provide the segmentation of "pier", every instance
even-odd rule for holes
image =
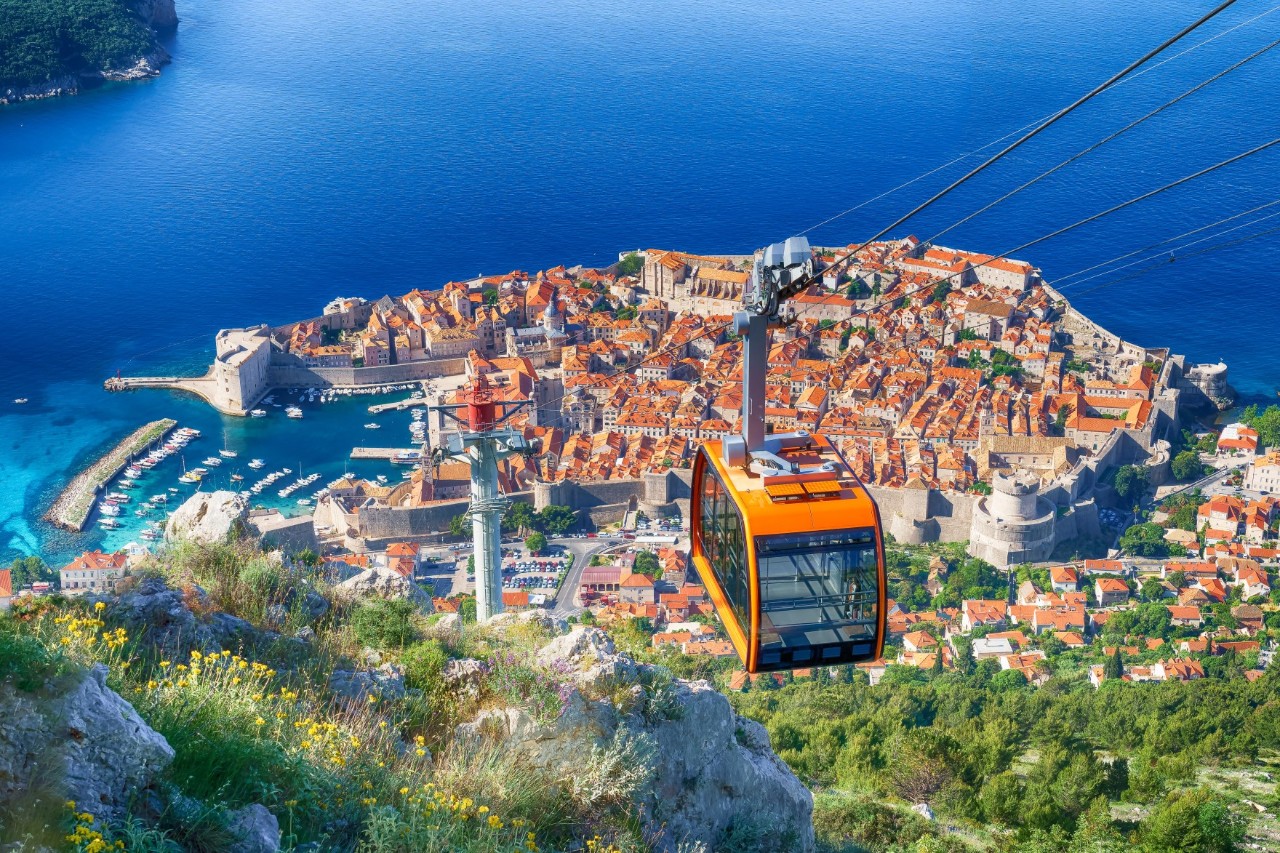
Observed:
[[[75,532],[83,530],[98,495],[137,455],[148,450],[159,441],[163,440],[176,425],[176,420],[162,419],[142,426],[120,442],[115,447],[73,478],[44,515],[45,520],[60,528]]]
[[[389,460],[402,453],[416,452],[420,452],[421,447],[399,448],[382,448],[360,447],[352,449],[350,458],[355,459],[384,459]]]
[[[432,401],[424,396],[420,398],[412,398],[395,402],[370,405],[367,410],[372,414],[379,414],[386,411],[398,411],[408,409],[413,407],[430,405]]]
[[[175,376],[157,377],[111,377],[104,382],[103,386],[106,391],[124,391],[142,388],[156,388],[183,391],[193,394],[211,405],[222,414],[244,416],[248,412],[228,406],[222,399],[215,380],[211,374],[200,377],[179,377]]]

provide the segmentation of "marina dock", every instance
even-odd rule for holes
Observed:
[[[69,531],[78,532],[83,530],[99,492],[110,482],[139,454],[147,451],[158,442],[163,440],[176,425],[176,420],[162,419],[142,426],[120,442],[111,450],[74,477],[45,514],[44,519],[56,526]]]
[[[427,398],[423,397],[421,398],[413,398],[390,403],[375,404],[368,407],[368,411],[372,414],[378,414],[387,411],[398,411],[407,409],[418,406],[426,406],[432,402]]]
[[[403,453],[420,452],[421,447],[397,448],[380,448],[361,447],[352,449],[350,458],[355,459],[391,459],[398,455]]]

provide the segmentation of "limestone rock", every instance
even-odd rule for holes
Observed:
[[[61,800],[74,800],[79,808],[104,818],[123,815],[131,796],[148,787],[173,759],[174,752],[162,736],[149,727],[129,704],[106,685],[107,667],[96,665],[77,680],[71,680],[56,696],[25,694],[6,684],[0,684],[0,734],[0,805],[27,793],[27,786],[38,783],[52,788],[51,794]]]
[[[423,590],[410,580],[393,571],[374,567],[364,570],[339,584],[336,588],[351,596],[361,598],[375,597],[386,598],[409,598],[425,613],[433,613],[434,609],[431,599]]]
[[[313,590],[307,590],[303,597],[302,605],[307,617],[308,621],[314,621],[320,619],[328,613],[330,606],[328,600],[324,596]]]
[[[637,665],[629,656],[617,654],[614,644],[605,632],[595,627],[577,626],[569,633],[555,639],[538,652],[538,663],[544,666],[571,673],[577,685],[596,691],[602,690],[610,685],[634,681],[638,673]]]
[[[576,664],[604,659],[615,654],[615,646],[610,637],[603,631],[597,628],[577,625],[571,632],[556,638],[538,652],[538,662],[545,666],[558,661],[564,661]]]
[[[170,518],[165,531],[165,538],[169,541],[184,539],[205,543],[224,543],[240,525],[247,507],[247,500],[237,493],[229,491],[197,492],[180,505]]]
[[[462,629],[461,616],[457,613],[443,613],[438,615],[434,623],[428,626],[426,632],[429,637],[445,640],[456,638]]]
[[[595,628],[579,627],[547,644],[536,656],[540,666],[575,683],[557,719],[542,723],[521,708],[491,708],[457,729],[456,737],[465,740],[493,737],[495,743],[580,793],[610,786],[610,778],[635,773],[627,798],[633,801],[655,850],[669,853],[691,843],[718,850],[731,828],[736,836],[748,832],[761,842],[760,850],[813,851],[812,795],[771,749],[767,732],[761,724],[737,716],[726,698],[706,682],[672,681],[664,687],[644,687],[670,678],[657,668],[641,666],[617,651],[607,635]],[[607,697],[589,698],[606,678],[620,684],[635,681],[618,708]],[[626,745],[644,744],[642,754],[618,755]]]
[[[228,814],[228,828],[240,839],[228,848],[229,853],[277,853],[280,849],[280,832],[277,818],[261,804],[252,804]]]
[[[484,680],[488,671],[486,665],[480,661],[472,659],[454,659],[447,662],[442,673],[442,679],[444,683],[451,691],[472,699],[478,698]]]
[[[405,697],[404,670],[399,665],[387,663],[375,669],[365,670],[335,670],[331,675],[329,682],[330,690],[338,696],[358,703],[366,702],[368,696],[373,695],[380,699],[399,699]]]
[[[501,627],[512,624],[536,623],[544,629],[556,634],[564,634],[568,629],[568,624],[566,620],[555,616],[549,611],[539,608],[517,612],[508,611],[498,614],[490,619],[486,624],[491,627]]]
[[[186,602],[188,596],[200,607],[208,600],[204,590],[192,584],[186,591],[170,588],[162,578],[149,576],[143,578],[132,588],[114,599],[106,598],[108,621],[126,628],[130,635],[146,640],[172,657],[191,647],[213,652],[218,646],[213,631],[196,617]],[[224,630],[232,630],[229,623]]]

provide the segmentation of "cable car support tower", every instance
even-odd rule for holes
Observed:
[[[813,440],[807,430],[765,436],[766,387],[770,329],[782,327],[789,322],[783,311],[784,302],[806,290],[814,281],[814,261],[807,238],[801,236],[768,246],[754,264],[748,288],[743,297],[743,311],[735,313],[731,328],[743,338],[743,398],[740,436],[727,436],[722,444],[724,460],[728,466],[742,468],[761,477],[767,485],[832,479],[838,472],[832,463],[804,466],[782,459],[779,451],[808,446]]]
[[[502,402],[503,413],[499,418],[493,389],[481,373],[474,381],[471,388],[460,395],[461,403],[432,406],[439,413],[460,425],[463,430],[445,435],[443,445],[434,449],[433,456],[437,462],[446,459],[463,462],[470,466],[471,502],[467,512],[472,522],[476,585],[477,621],[482,623],[504,610],[501,588],[501,518],[511,501],[499,492],[497,463],[515,454],[525,455],[531,450],[521,431],[502,426],[516,413],[528,405],[529,401]]]

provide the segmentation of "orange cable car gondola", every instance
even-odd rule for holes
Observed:
[[[744,338],[742,435],[704,443],[694,460],[691,517],[692,561],[746,670],[752,673],[877,660],[883,652],[886,600],[883,537],[877,504],[829,440],[804,431],[765,436],[763,414],[769,326],[777,323],[779,305],[812,282],[812,257],[806,240],[794,238],[769,247],[755,266],[744,312],[735,316],[735,328]]]

